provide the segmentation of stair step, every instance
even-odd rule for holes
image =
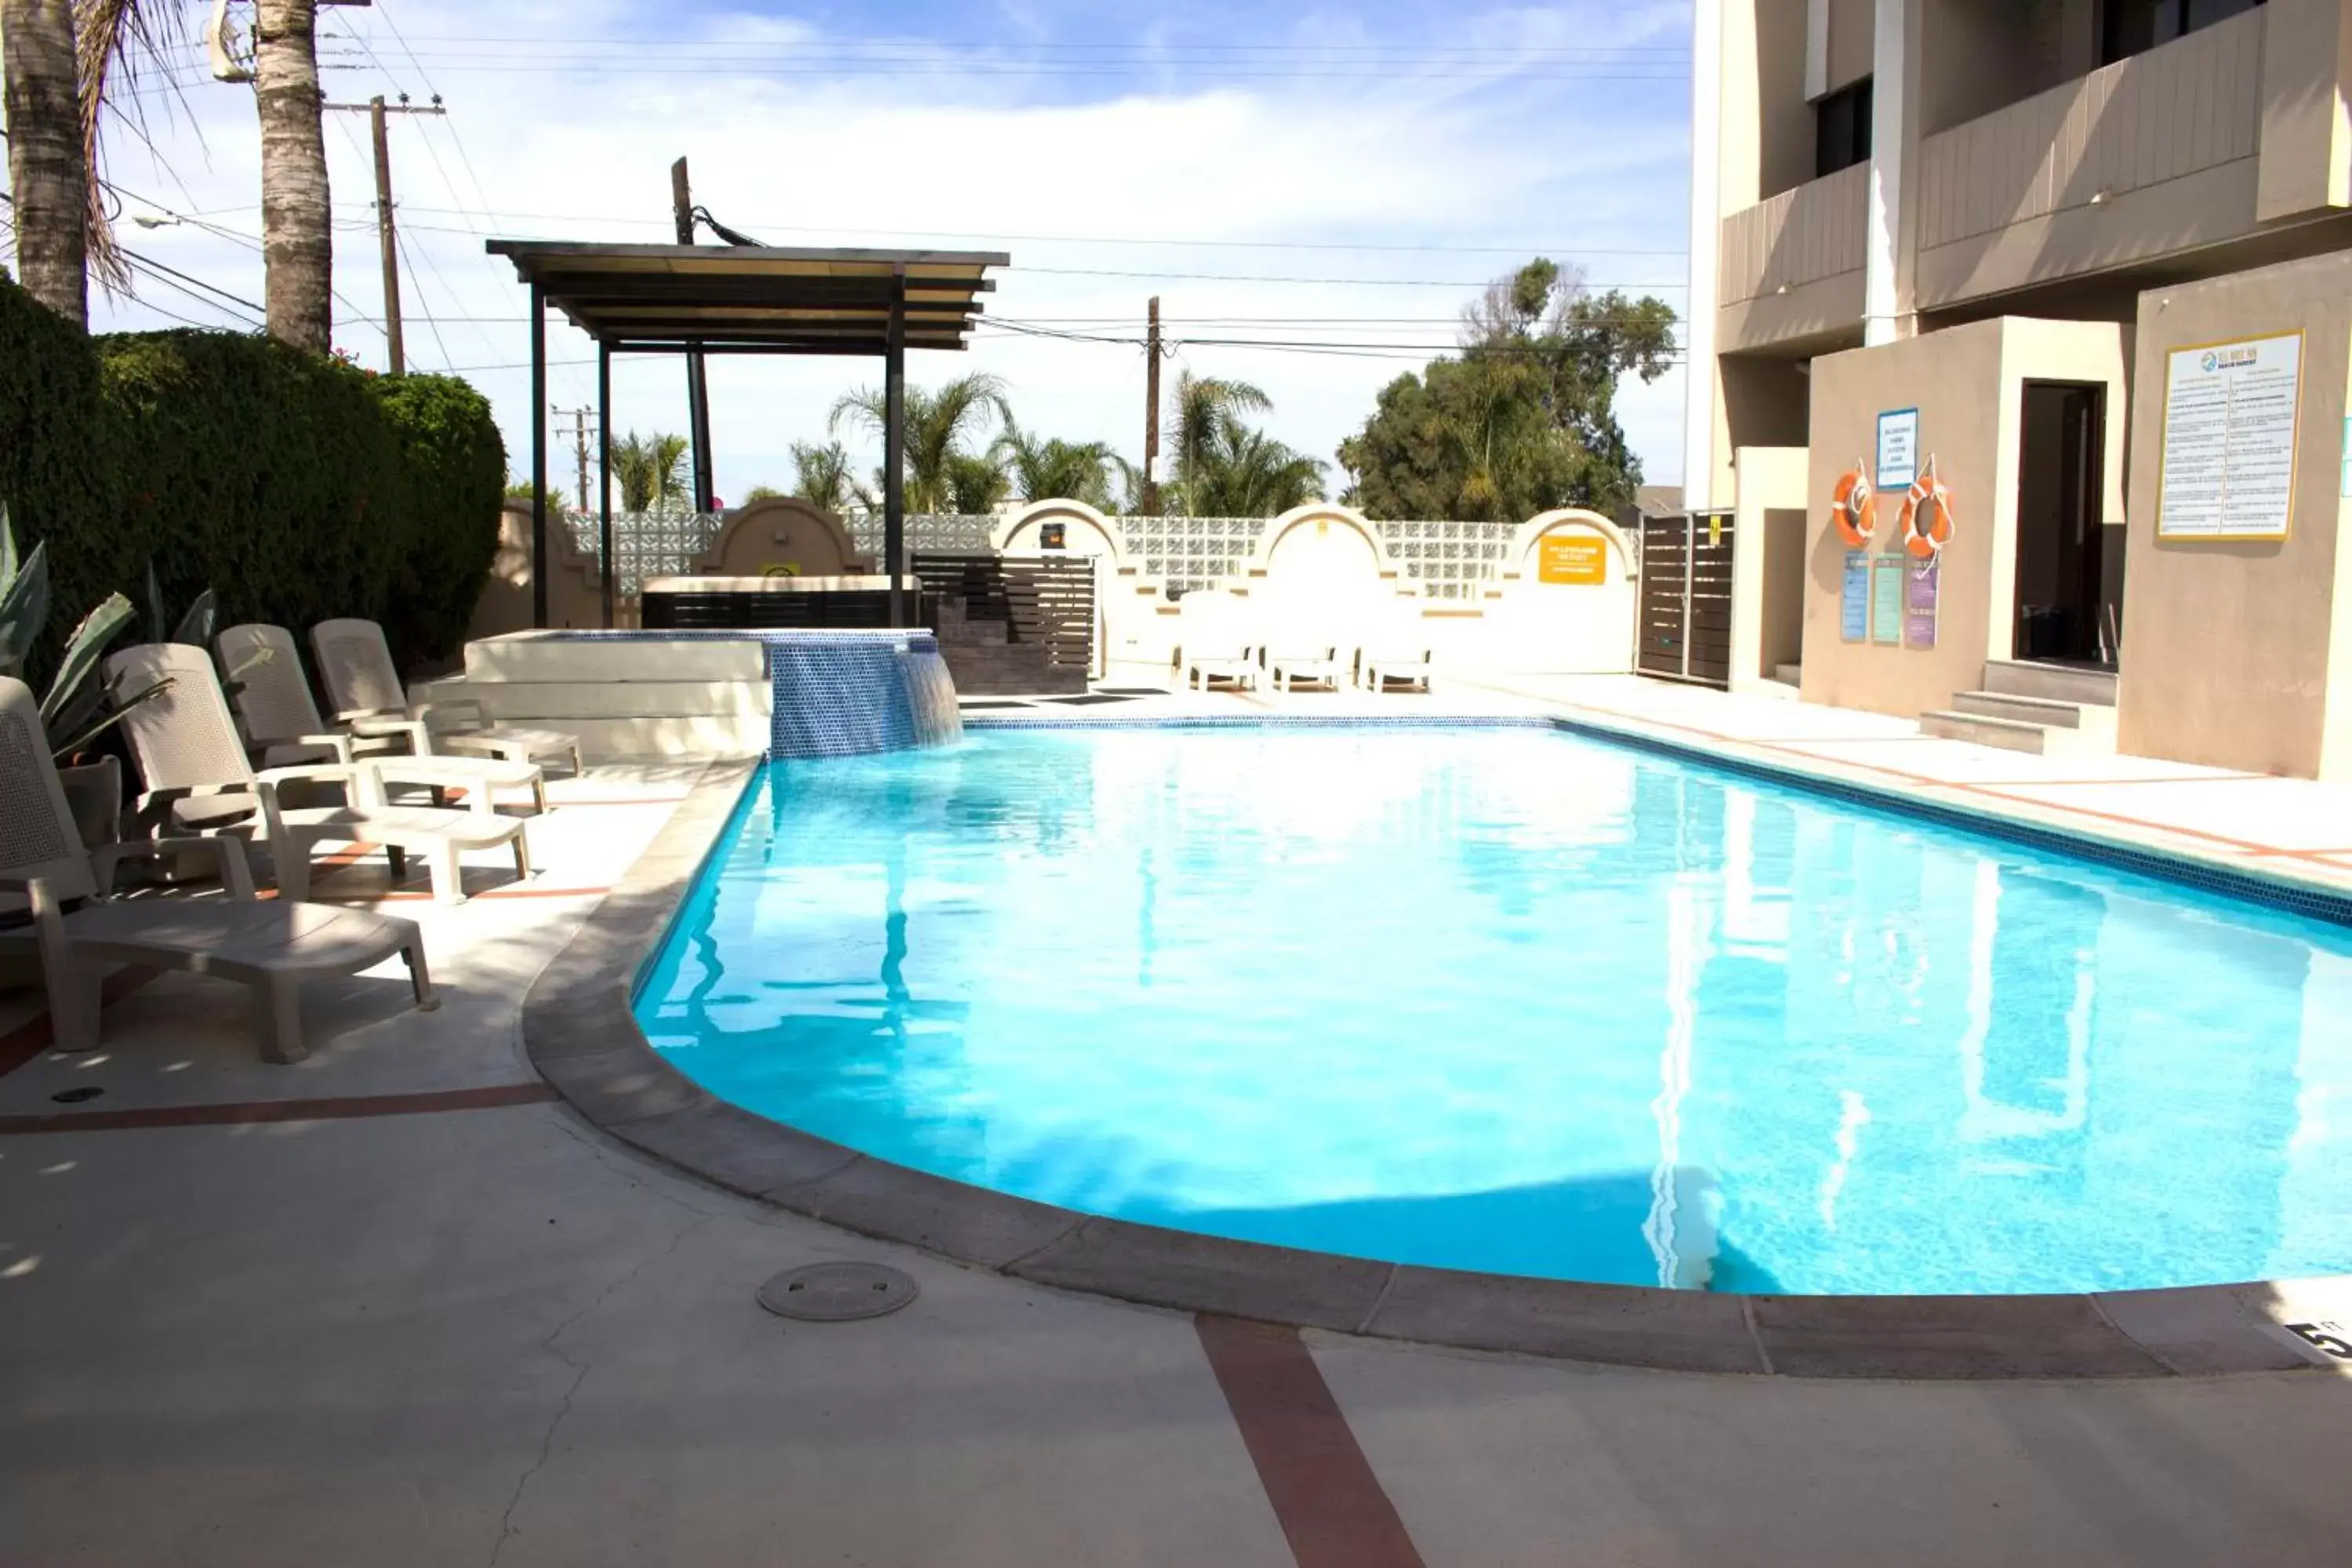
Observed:
[[[1801,686],[1801,665],[1798,663],[1783,663],[1774,666],[1773,679],[1784,684],[1794,686]]]
[[[1952,710],[1967,714],[2075,730],[2084,726],[2084,704],[1989,690],[1975,690],[1955,694]]]
[[[1956,710],[1930,710],[1920,715],[1919,726],[1924,734],[2041,755],[2049,742],[2050,730],[2040,724]]]
[[[2116,705],[2118,679],[2116,672],[2067,666],[2009,660],[1988,660],[1983,668],[1983,690],[1990,693],[2111,708]]]

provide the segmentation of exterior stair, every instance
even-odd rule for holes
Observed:
[[[2098,756],[2116,753],[2117,675],[2113,671],[1996,659],[1985,664],[1981,689],[1957,694],[1950,708],[1921,714],[1922,733],[2036,754]]]
[[[1011,627],[1003,620],[970,618],[966,600],[944,596],[938,602],[935,630],[942,657],[961,697],[1083,693],[1087,688],[1084,670],[1054,667],[1043,645],[1011,641]]]

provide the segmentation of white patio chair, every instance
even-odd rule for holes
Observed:
[[[415,1005],[423,1011],[436,1006],[418,927],[409,921],[361,910],[256,898],[242,844],[235,838],[160,838],[84,850],[40,727],[37,703],[23,682],[0,677],[0,903],[28,916],[28,923],[0,931],[0,953],[38,957],[57,1046],[65,1051],[89,1050],[100,1043],[100,985],[110,966],[131,962],[232,980],[254,990],[263,1058],[290,1063],[307,1055],[299,1022],[299,984],[306,977],[354,974],[399,953],[408,967]],[[110,901],[111,883],[122,858],[200,854],[215,859],[227,897]]]
[[[168,690],[131,709],[121,725],[145,784],[133,818],[143,829],[170,837],[179,832],[251,834],[257,812],[281,895],[298,900],[308,897],[310,855],[322,844],[376,846],[385,848],[395,882],[404,875],[404,856],[412,851],[426,858],[436,898],[445,903],[461,902],[460,858],[463,852],[511,846],[519,877],[530,876],[524,820],[497,814],[488,789],[472,793],[467,811],[386,805],[382,795],[384,781],[446,786],[449,775],[433,771],[432,760],[394,757],[337,764],[283,767],[254,772],[209,658],[202,649],[184,645],[142,645],[110,655],[104,664],[109,690],[124,698],[168,679]],[[341,805],[290,805],[280,800],[279,785],[297,781],[340,785],[345,798]]]
[[[1429,690],[1432,669],[1432,651],[1421,618],[1417,601],[1401,600],[1392,605],[1382,605],[1367,626],[1360,656],[1358,678],[1360,686],[1369,692],[1381,693],[1396,685]]]
[[[583,772],[577,736],[565,731],[492,727],[479,703],[462,701],[410,705],[379,624],[360,618],[322,621],[311,629],[312,650],[337,722],[361,736],[404,732],[411,737],[419,754],[457,753],[532,761],[547,757],[568,757],[575,777]]]
[[[325,761],[343,763],[403,749],[447,776],[448,784],[481,790],[528,786],[539,812],[547,810],[543,773],[535,763],[501,757],[433,754],[420,721],[382,726],[380,734],[354,735],[348,727],[331,728],[320,715],[293,637],[284,627],[255,624],[226,627],[214,641],[249,750],[265,768]]]
[[[1241,688],[1255,689],[1261,671],[1237,607],[1223,594],[1205,592],[1188,595],[1180,601],[1180,657],[1181,674],[1186,686],[1206,691],[1213,680],[1227,680]]]
[[[1337,617],[1328,596],[1298,589],[1279,589],[1268,584],[1253,595],[1251,602],[1258,607],[1258,649],[1260,661],[1273,690],[1293,691],[1302,683],[1326,685],[1337,691],[1346,676],[1343,656],[1348,645],[1332,630]]]

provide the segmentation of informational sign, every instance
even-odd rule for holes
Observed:
[[[1906,564],[1904,602],[1904,645],[1911,649],[1928,650],[1936,646],[1939,603],[1939,561],[1912,561]]]
[[[1841,637],[1846,642],[1862,642],[1867,639],[1869,627],[1870,559],[1866,552],[1848,552],[1844,558],[1841,602]]]
[[[762,567],[761,576],[769,578],[801,576],[801,566],[797,562],[769,563]]]
[[[1883,491],[1906,489],[1916,477],[1918,458],[1919,413],[1916,407],[1883,412],[1878,415],[1874,487]]]
[[[1538,541],[1538,582],[1545,584],[1599,585],[1606,583],[1606,541],[1586,534],[1562,533],[1547,535]]]
[[[1040,524],[1040,535],[1041,548],[1045,550],[1061,550],[1066,548],[1066,524],[1062,522],[1045,522]]]
[[[2174,539],[2284,539],[2289,532],[2299,405],[2301,332],[2176,350],[2168,357],[2158,533]]]
[[[1872,559],[1872,595],[1870,640],[1874,644],[1899,645],[1903,637],[1906,558],[1898,554],[1884,554]]]

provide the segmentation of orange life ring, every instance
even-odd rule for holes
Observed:
[[[1850,549],[1865,549],[1874,532],[1876,519],[1876,498],[1864,467],[1860,463],[1839,478],[1833,494],[1832,517],[1844,542]]]
[[[1951,492],[1937,476],[1935,458],[1931,454],[1924,469],[1911,484],[1901,514],[1901,527],[1906,549],[1913,557],[1925,560],[1938,556],[1954,533],[1954,522]]]

